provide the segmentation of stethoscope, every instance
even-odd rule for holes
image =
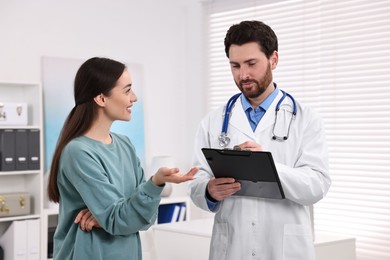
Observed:
[[[273,126],[272,135],[273,133],[272,139],[274,140],[281,141],[285,141],[288,139],[292,122],[294,119],[297,113],[296,103],[294,98],[288,93],[282,90],[281,91],[283,95],[278,102],[275,109],[275,121]],[[293,104],[293,110],[291,118],[288,126],[287,133],[287,134],[283,136],[279,136],[275,134],[275,127],[277,120],[278,112],[283,101],[286,97],[286,96],[290,98]],[[237,93],[230,98],[227,103],[225,110],[221,133],[218,139],[220,147],[224,148],[228,146],[230,142],[230,139],[227,134],[229,120],[232,109],[236,101],[241,94],[242,93]]]

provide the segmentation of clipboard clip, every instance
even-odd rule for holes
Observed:
[[[242,149],[237,145],[232,148],[225,148],[219,151],[221,152],[221,153],[230,155],[243,156],[250,156],[252,152],[253,151]]]

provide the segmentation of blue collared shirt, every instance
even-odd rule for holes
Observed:
[[[247,98],[243,95],[240,97],[242,105],[247,117],[253,131],[255,131],[258,124],[276,97],[279,91],[279,90],[276,84],[274,82],[275,90],[255,109],[254,110]],[[208,206],[210,210],[213,210],[216,206],[218,202],[210,200],[206,194],[206,201]]]
[[[242,105],[247,117],[253,131],[253,133],[256,129],[258,124],[276,97],[278,93],[279,90],[275,83],[275,89],[259,106],[254,109],[253,108],[250,103],[248,99],[243,95],[241,95],[241,99]]]

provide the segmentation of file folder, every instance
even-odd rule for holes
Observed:
[[[31,220],[27,220],[27,260],[40,260],[40,220],[38,219],[29,219]]]
[[[284,199],[285,197],[281,183],[275,166],[271,152],[261,151],[234,150],[222,149],[202,148],[202,151],[213,173],[216,178],[225,177],[230,177],[241,183],[241,189],[233,195],[236,196],[244,196],[265,198],[274,199]]]
[[[159,206],[157,223],[160,224],[165,223],[169,223],[176,222],[179,220],[181,208],[182,210],[183,203],[174,203],[172,204],[164,204]]]
[[[40,133],[39,129],[29,129],[28,136],[28,169],[31,170],[39,170],[40,168]]]
[[[181,222],[186,220],[186,206],[184,205],[182,205],[180,209],[180,212],[178,222]]]
[[[14,171],[15,169],[15,131],[12,129],[0,129],[0,159],[1,157],[0,166],[0,171]]]
[[[0,245],[4,251],[4,259],[21,260],[27,260],[27,223],[24,219],[23,221],[13,221],[6,231],[0,238]]]
[[[27,170],[28,168],[27,160],[28,154],[28,145],[27,130],[25,129],[17,129],[15,132],[15,170],[19,171],[20,170]]]
[[[13,221],[5,232],[0,238],[0,245],[4,251],[4,259],[17,260],[40,260],[40,219],[29,219],[31,220]]]
[[[181,207],[179,205],[175,205],[174,208],[173,214],[172,215],[170,223],[171,221],[171,223],[179,221],[178,220]]]

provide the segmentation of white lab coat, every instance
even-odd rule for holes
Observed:
[[[210,260],[246,260],[250,259],[273,260],[311,260],[315,259],[309,210],[307,206],[316,203],[326,195],[331,183],[328,173],[328,158],[324,132],[322,122],[318,114],[314,110],[302,107],[297,101],[297,115],[292,124],[288,140],[283,142],[272,140],[272,130],[275,119],[275,107],[282,95],[280,91],[253,133],[242,106],[240,98],[236,102],[229,122],[228,135],[231,139],[229,148],[249,140],[261,144],[263,150],[272,152],[275,163],[285,195],[286,199],[282,200],[232,196],[219,203],[214,210],[215,216],[210,251]],[[196,136],[195,149],[195,163],[200,170],[193,181],[189,182],[189,192],[194,204],[203,209],[209,211],[205,198],[205,190],[208,182],[213,175],[201,151],[202,147],[213,148],[220,148],[218,138],[221,132],[224,106],[207,115],[202,121]],[[282,136],[286,134],[292,110],[292,101],[286,97],[278,114],[278,123],[275,129],[277,135]]]

